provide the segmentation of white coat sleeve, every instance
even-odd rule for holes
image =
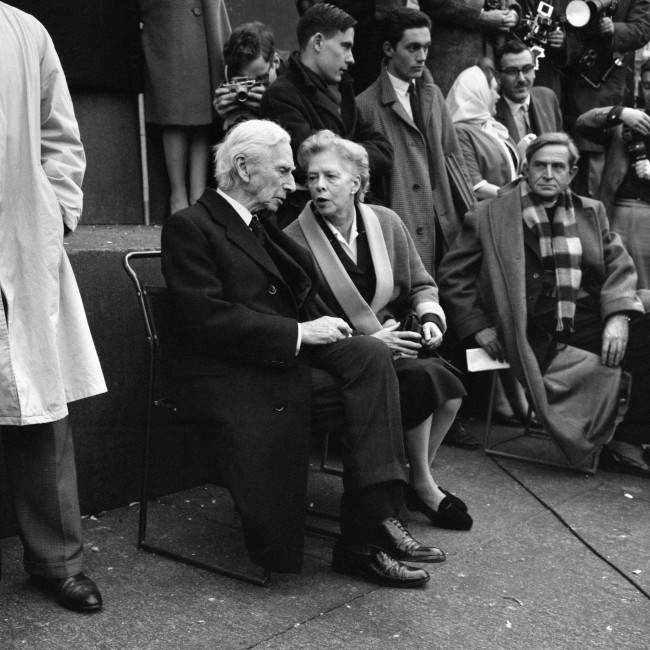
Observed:
[[[53,188],[60,206],[64,224],[71,230],[75,229],[80,218],[83,199],[81,187],[85,169],[85,156],[71,98],[59,59],[49,35],[44,31],[44,38],[40,61],[41,83],[41,164]]]

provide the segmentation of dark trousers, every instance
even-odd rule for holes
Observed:
[[[82,565],[82,535],[77,486],[73,439],[68,417],[56,422],[23,426],[0,426],[7,473],[24,552],[24,566],[26,571],[33,575],[61,578],[80,573]]]
[[[344,538],[350,541],[367,541],[373,527],[387,517],[398,516],[403,502],[403,484],[408,480],[402,430],[398,382],[390,350],[384,343],[372,337],[358,335],[327,346],[313,346],[303,350],[311,366],[324,370],[336,379],[338,388],[314,386],[314,402],[317,409],[337,401],[343,407],[342,450],[344,470],[344,497],[342,501],[341,528]]]

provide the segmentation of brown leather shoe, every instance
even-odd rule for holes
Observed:
[[[445,561],[446,555],[440,548],[425,546],[413,538],[404,524],[396,518],[386,518],[375,530],[370,543],[379,547],[395,558],[402,560],[417,562],[435,563]]]
[[[57,602],[64,607],[74,611],[87,613],[99,611],[102,607],[102,598],[96,583],[81,572],[73,576],[62,578],[49,578],[41,576],[32,575],[31,580],[34,585],[46,592],[53,594]]]
[[[342,574],[362,577],[371,582],[384,586],[402,588],[416,588],[424,586],[430,577],[427,571],[418,567],[409,566],[397,560],[384,551],[375,547],[367,546],[349,546],[339,540],[334,547],[332,566],[333,570]]]

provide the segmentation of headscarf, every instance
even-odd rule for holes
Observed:
[[[509,135],[507,128],[493,117],[492,111],[495,104],[496,88],[496,81],[491,88],[486,75],[479,66],[475,65],[462,71],[455,80],[447,96],[446,101],[453,123],[465,122],[479,126],[483,131],[496,138],[503,140],[509,140]]]

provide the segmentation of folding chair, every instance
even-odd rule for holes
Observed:
[[[526,421],[521,429],[516,427],[514,435],[495,437],[492,425],[498,376],[499,371],[509,368],[509,363],[499,367],[483,366],[479,363],[473,364],[470,360],[470,350],[468,350],[468,372],[475,372],[490,371],[490,383],[489,396],[484,433],[484,452],[488,455],[526,461],[549,466],[595,474],[598,466],[599,450],[594,451],[590,461],[586,465],[578,467],[570,465],[564,460],[564,456],[551,436],[543,430],[531,427],[533,416],[533,408],[529,405]],[[538,457],[542,451],[547,455],[551,455],[551,460]],[[529,449],[531,453],[527,454],[517,451],[523,447]]]
[[[148,371],[141,494],[138,533],[138,548],[225,576],[267,587],[270,582],[270,571],[266,571],[261,578],[218,565],[208,564],[169,549],[147,539],[147,520],[150,495],[150,477],[153,418],[154,408],[173,414],[178,412],[177,406],[169,396],[169,386],[164,385],[169,373],[165,372],[163,351],[168,340],[171,308],[166,287],[144,284],[134,265],[143,260],[160,260],[160,250],[130,252],[124,256],[123,265],[135,288],[145,328],[145,334],[148,347]],[[342,425],[340,408],[330,405],[318,412],[314,426],[323,436],[324,442],[321,468],[323,472],[343,475],[340,470],[326,466],[329,433],[332,429]],[[338,538],[339,534],[333,530],[306,522],[305,530],[329,538]],[[306,514],[338,523],[338,515],[307,506]],[[327,377],[320,377],[327,383]]]
[[[261,578],[219,565],[209,564],[147,540],[147,520],[150,495],[150,476],[152,425],[154,408],[163,410],[173,414],[177,413],[177,408],[173,401],[163,390],[165,375],[161,370],[164,359],[163,349],[167,339],[171,310],[166,287],[143,284],[133,263],[142,260],[160,260],[160,250],[127,252],[123,260],[123,265],[135,288],[145,328],[145,334],[149,352],[142,477],[137,548],[193,566],[235,579],[262,586],[268,586],[270,582],[270,571],[266,570]]]

